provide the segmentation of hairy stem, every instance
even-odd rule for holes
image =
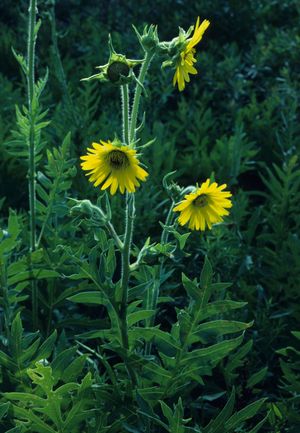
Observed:
[[[110,221],[109,220],[106,224],[106,226],[109,232],[115,241],[116,245],[120,250],[121,251],[124,247],[123,243],[116,232],[114,227]]]
[[[163,267],[165,259],[164,256],[161,260],[158,279],[155,281],[151,290],[151,292],[149,288],[149,296],[147,297],[147,301],[146,310],[156,310],[160,289],[160,285],[163,272]],[[173,216],[173,210],[175,203],[172,199],[172,202],[166,218],[165,225],[161,235],[161,241],[160,241],[162,245],[167,243],[168,239],[169,233],[166,228],[171,225]],[[145,350],[145,355],[150,355],[152,347],[152,343],[150,341],[146,343]],[[155,320],[155,316],[152,316],[146,325],[150,327],[154,325]]]
[[[36,28],[36,18],[37,0],[30,0],[29,11],[28,43],[27,50],[27,63],[28,67],[27,84],[27,95],[30,121],[29,144],[29,169],[28,173],[29,191],[30,226],[30,253],[34,252],[36,248],[36,178],[35,155],[35,144],[34,121],[33,103],[35,79],[35,50],[36,36],[35,32]],[[37,325],[38,305],[36,280],[33,280],[31,285],[32,289],[32,303],[33,325],[35,328]]]
[[[124,246],[122,252],[122,266],[121,289],[122,296],[121,300],[120,311],[121,331],[122,339],[122,343],[125,350],[128,351],[129,347],[128,336],[127,311],[128,293],[128,287],[130,268],[130,256],[132,237],[135,213],[135,207],[134,194],[126,193],[126,222],[125,231]],[[136,377],[134,370],[127,364],[127,369],[132,382],[134,386],[137,384]]]
[[[128,193],[126,195],[126,206],[125,229],[124,243],[122,251],[122,266],[121,289],[121,295],[120,316],[122,340],[123,347],[126,351],[129,349],[127,315],[128,289],[130,270],[130,255],[134,223],[135,213],[135,198],[134,194]],[[127,144],[135,140],[136,128],[140,99],[142,91],[142,85],[147,71],[153,55],[148,53],[147,52],[139,74],[139,82],[136,86],[132,109],[131,120],[129,123],[130,116],[129,111],[128,86],[122,86],[122,103],[123,113],[122,117],[123,121],[123,141]],[[137,382],[134,370],[127,364],[127,369],[133,385],[136,386]]]
[[[129,93],[128,84],[125,84],[121,86],[122,109],[122,113],[123,131],[123,141],[127,146],[129,143],[129,125],[130,121],[129,114]]]
[[[138,115],[140,99],[142,91],[142,86],[144,82],[145,77],[151,61],[154,55],[148,52],[147,52],[138,77],[139,83],[137,83],[134,98],[132,109],[130,128],[130,133],[129,137],[131,142],[135,139],[136,131],[136,127]]]

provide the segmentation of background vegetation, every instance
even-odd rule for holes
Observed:
[[[200,236],[197,232],[191,234],[184,250],[167,262],[165,272],[173,274],[163,286],[157,321],[168,332],[174,322],[176,309],[187,306],[187,295],[181,280],[182,271],[191,278],[198,277],[206,254],[214,270],[215,282],[228,281],[232,283],[222,298],[248,302],[242,309],[234,311],[233,320],[255,323],[247,331],[243,345],[221,361],[204,383],[181,393],[186,410],[182,415],[177,393],[170,397],[169,408],[161,407],[166,419],[191,417],[201,426],[217,415],[235,385],[237,411],[263,397],[268,420],[261,426],[261,431],[298,433],[300,424],[299,280],[300,270],[300,166],[297,158],[300,146],[299,106],[300,42],[299,29],[300,5],[298,0],[224,0],[104,1],[80,0],[40,1],[39,16],[42,21],[37,44],[37,75],[41,79],[49,68],[48,82],[40,100],[41,112],[47,109],[46,120],[52,122],[41,126],[41,150],[38,165],[40,216],[51,207],[44,229],[45,236],[33,259],[37,269],[35,277],[40,279],[39,337],[32,326],[28,290],[30,279],[20,277],[21,272],[28,273],[25,252],[28,238],[27,160],[21,154],[22,137],[16,123],[16,108],[26,104],[25,79],[11,50],[25,53],[26,47],[28,1],[0,3],[0,194],[2,241],[0,245],[2,318],[9,311],[10,317],[1,321],[3,335],[0,339],[1,388],[3,393],[15,391],[25,392],[22,386],[26,369],[30,368],[33,383],[39,386],[38,377],[49,372],[34,372],[35,361],[49,357],[54,348],[54,386],[60,380],[77,382],[70,397],[66,390],[60,390],[67,412],[85,410],[81,419],[73,420],[75,429],[90,410],[108,398],[109,390],[101,390],[90,396],[91,370],[100,384],[102,363],[108,362],[95,341],[89,343],[90,349],[75,345],[75,336],[102,326],[104,319],[93,306],[72,303],[66,299],[86,287],[78,266],[83,256],[96,261],[95,239],[100,241],[103,254],[108,254],[103,233],[88,230],[88,224],[70,216],[70,197],[97,202],[98,190],[90,185],[79,168],[79,158],[92,141],[111,138],[112,130],[120,135],[119,89],[94,83],[81,83],[80,78],[94,74],[94,66],[106,63],[108,54],[107,35],[111,32],[117,52],[125,52],[130,57],[137,57],[137,43],[131,24],[142,30],[145,23],[157,23],[160,39],[169,40],[177,35],[178,26],[188,29],[198,15],[212,22],[198,50],[198,74],[182,94],[172,87],[172,71],[161,70],[159,61],[153,61],[147,84],[148,97],[143,99],[143,108],[147,113],[147,125],[142,134],[143,142],[156,137],[156,142],[142,153],[152,178],[137,193],[137,221],[135,239],[137,248],[143,247],[145,226],[149,229],[152,242],[160,240],[160,222],[165,220],[169,199],[162,182],[164,175],[176,169],[175,181],[184,186],[201,182],[213,174],[219,183],[227,183],[234,196],[234,208],[225,223]],[[136,427],[128,414],[122,413],[126,421],[122,427],[101,418],[102,431],[146,431],[144,426]],[[1,431],[22,432],[26,430],[6,418],[7,400],[3,397]],[[115,226],[122,230],[122,200],[117,196],[111,200]],[[205,429],[204,433],[227,431],[254,432],[254,424],[226,430]],[[5,323],[10,323],[16,347],[7,347]],[[13,287],[7,300],[4,295],[4,273]],[[150,414],[144,395],[139,411]],[[114,273],[115,265],[112,258],[106,272]],[[25,420],[21,407],[15,413],[16,418]],[[99,349],[98,358],[89,358],[88,354]],[[42,389],[50,400],[52,387]],[[64,370],[71,361],[76,363],[74,369]],[[171,295],[175,299],[170,303],[167,298]]]

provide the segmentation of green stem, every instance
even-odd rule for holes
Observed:
[[[124,247],[123,243],[116,232],[114,228],[114,227],[110,221],[109,220],[106,224],[106,226],[109,232],[115,241],[116,245],[120,250],[121,251]]]
[[[29,172],[28,174],[29,190],[30,227],[30,253],[34,252],[36,248],[36,187],[35,152],[34,116],[32,104],[34,96],[35,74],[35,50],[36,36],[35,32],[36,22],[36,18],[37,0],[30,0],[29,13],[28,41],[27,52],[27,63],[28,67],[27,86],[27,92],[30,121],[29,144]],[[35,328],[37,325],[38,305],[36,281],[34,279],[31,286],[32,288],[32,303],[33,325]]]
[[[129,114],[129,93],[128,84],[125,84],[121,86],[122,109],[123,132],[123,142],[127,145],[129,145],[129,121],[130,123]]]
[[[161,260],[159,272],[158,280],[154,281],[152,289],[147,298],[147,302],[146,309],[149,310],[156,310],[160,289],[160,284],[162,276],[165,258],[163,257]],[[162,245],[167,243],[168,241],[169,232],[166,229],[166,227],[170,226],[172,222],[173,214],[173,210],[175,203],[173,199],[165,221],[165,227],[162,232],[161,236],[161,240],[160,242]],[[146,343],[145,350],[145,355],[151,355],[152,343],[150,341]],[[153,316],[148,320],[147,326],[152,327],[155,321],[155,316]]]
[[[135,199],[134,194],[126,193],[126,222],[125,231],[124,244],[122,252],[122,267],[121,288],[121,292],[120,319],[122,342],[123,347],[127,352],[129,348],[128,335],[127,313],[128,291],[128,286],[130,270],[130,255],[133,229],[135,213]],[[134,371],[128,364],[127,367],[128,373],[134,386],[137,384],[136,376]]]
[[[132,109],[131,117],[130,132],[129,139],[130,137],[130,142],[134,141],[136,133],[136,127],[139,107],[140,99],[142,91],[142,86],[144,82],[145,77],[151,61],[153,57],[152,53],[147,52],[138,77],[139,83],[137,83],[134,98]]]
[[[164,226],[161,236],[161,244],[164,244],[168,242],[169,232],[166,228],[170,226],[174,215],[173,210],[175,203],[172,199],[172,202],[169,210],[167,216]]]
[[[10,315],[9,300],[7,282],[7,270],[6,263],[1,264],[3,263],[0,262],[1,266],[0,268],[1,274],[1,283],[3,295],[3,304],[4,322],[4,326],[7,340],[10,341]]]
[[[130,255],[135,213],[135,198],[134,194],[126,193],[126,211],[125,230],[124,243],[122,251],[122,265],[121,288],[120,322],[122,339],[122,344],[127,353],[129,348],[128,335],[127,310],[128,294],[128,287],[130,271]],[[123,140],[128,144],[135,140],[137,119],[140,99],[142,91],[140,83],[143,84],[144,79],[153,55],[147,52],[139,74],[139,82],[136,87],[132,109],[131,120],[129,129],[129,112],[128,87],[122,85],[122,97],[123,113],[122,117],[123,121],[123,131],[124,135]],[[134,370],[127,364],[126,366],[133,385],[136,386],[137,382],[136,376]]]

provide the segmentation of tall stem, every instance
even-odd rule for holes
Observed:
[[[121,296],[120,315],[121,332],[122,340],[122,344],[127,353],[129,347],[128,335],[127,312],[128,292],[128,288],[130,265],[130,256],[132,237],[133,228],[135,213],[135,209],[134,194],[126,193],[126,222],[124,244],[122,252],[122,267],[121,288],[122,298]],[[127,364],[126,366],[133,385],[136,386],[137,382],[135,373],[133,369]]]
[[[126,213],[125,228],[124,245],[122,251],[122,265],[121,288],[121,295],[120,316],[122,339],[123,346],[126,351],[129,349],[127,315],[128,288],[130,269],[130,256],[135,214],[135,198],[134,194],[128,193],[126,195]],[[127,145],[135,139],[139,105],[142,89],[141,85],[145,78],[146,73],[153,55],[148,53],[147,52],[139,74],[139,84],[137,82],[132,109],[131,120],[130,122],[129,110],[128,87],[127,85],[122,86],[122,104],[123,136],[123,140]],[[134,371],[128,364],[127,369],[134,387],[137,383],[136,376]]]
[[[161,260],[158,277],[155,281],[147,298],[147,302],[146,309],[149,310],[155,310],[157,306],[158,296],[159,298],[160,287],[164,266],[165,257],[164,256]],[[166,218],[165,227],[171,226],[173,215],[173,210],[175,203],[172,199],[172,202]],[[160,241],[162,245],[167,243],[168,241],[169,232],[164,228],[161,235],[161,241]],[[151,341],[146,343],[145,350],[146,356],[151,354],[152,345]],[[154,325],[155,317],[156,316],[152,316],[148,321],[147,326],[151,327]]]
[[[129,121],[130,123],[129,114],[129,93],[128,84],[125,84],[121,86],[122,109],[122,113],[123,131],[123,142],[128,145],[129,143]]]
[[[140,99],[142,91],[142,87],[148,68],[153,57],[152,53],[147,52],[138,77],[139,83],[137,83],[134,98],[132,109],[131,119],[130,130],[130,134],[129,136],[131,142],[135,139],[136,131],[136,126],[137,122],[138,114]]]
[[[34,122],[33,104],[35,79],[35,50],[36,36],[35,32],[36,26],[36,18],[37,0],[30,0],[29,11],[28,41],[27,52],[27,63],[28,67],[27,86],[27,93],[30,121],[29,144],[29,170],[28,174],[29,190],[30,227],[30,252],[34,252],[36,248],[36,182],[35,159],[35,145]],[[37,286],[35,280],[32,283],[32,300],[33,322],[35,328],[37,324],[38,305],[37,294]]]

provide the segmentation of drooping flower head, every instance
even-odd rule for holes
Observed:
[[[233,207],[230,198],[233,195],[228,191],[224,191],[227,185],[225,184],[219,186],[216,182],[211,183],[209,178],[199,187],[197,187],[195,191],[185,195],[184,199],[173,209],[176,212],[181,212],[178,221],[180,225],[184,225],[188,223],[188,227],[193,230],[199,230],[204,231],[207,226],[210,230],[213,224],[223,221],[222,217],[229,214],[227,209]]]
[[[180,91],[183,91],[185,87],[185,82],[190,82],[189,74],[197,74],[197,71],[194,65],[196,62],[195,54],[196,52],[195,46],[200,42],[204,33],[210,24],[210,22],[205,19],[200,25],[200,19],[198,16],[197,20],[192,37],[188,39],[183,49],[180,53],[177,60],[176,69],[173,79],[173,85],[175,86],[177,82]]]
[[[118,189],[123,194],[126,190],[131,193],[136,191],[136,187],[140,186],[139,180],[144,181],[149,174],[140,166],[136,151],[128,146],[122,145],[117,139],[112,142],[108,142],[100,141],[100,143],[92,143],[92,148],[88,148],[88,154],[80,158],[84,161],[81,164],[82,169],[88,171],[87,176],[90,176],[89,181],[96,186],[101,185],[101,189],[104,190],[110,187],[110,192],[113,196]]]
[[[100,71],[98,73],[88,77],[80,79],[83,81],[97,80],[101,82],[108,83],[119,86],[125,84],[132,82],[134,78],[133,68],[138,65],[142,64],[143,60],[131,59],[127,59],[125,55],[117,53],[114,48],[112,42],[111,35],[109,35],[108,44],[110,54],[109,59],[107,64],[95,67]]]

